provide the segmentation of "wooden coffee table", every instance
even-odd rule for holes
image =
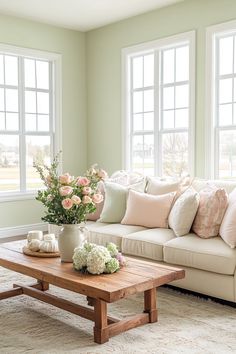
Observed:
[[[13,271],[35,278],[38,282],[27,286],[19,284],[13,284],[13,289],[0,293],[0,300],[24,294],[75,314],[95,322],[94,331],[94,341],[100,344],[108,341],[110,337],[135,327],[148,323],[157,321],[156,292],[156,288],[174,280],[184,278],[184,270],[151,262],[126,257],[127,261],[127,265],[118,272],[113,274],[93,275],[85,275],[73,269],[72,264],[68,263],[61,263],[60,258],[50,258],[44,259],[27,256],[22,253],[22,246],[27,241],[16,241],[0,245],[0,266],[4,267]],[[139,292],[144,292],[144,312],[127,319],[119,320],[107,315],[107,304],[114,302]],[[75,292],[87,296],[88,304],[94,308],[79,305],[58,297],[46,292],[49,288],[49,284]]]

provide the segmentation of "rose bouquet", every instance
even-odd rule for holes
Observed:
[[[125,265],[125,259],[123,255],[118,251],[117,246],[113,243],[108,243],[107,247],[85,242],[82,246],[75,248],[73,258],[73,264],[75,269],[80,271],[84,273],[98,274],[107,273],[113,273],[119,270],[123,266]]]
[[[78,224],[85,221],[87,213],[92,213],[96,211],[96,206],[94,205],[103,201],[103,196],[97,189],[99,181],[106,178],[107,174],[104,170],[96,168],[96,166],[92,166],[86,173],[85,176],[72,177],[68,172],[59,176],[57,171],[59,163],[59,158],[57,154],[50,167],[44,164],[34,163],[34,166],[39,174],[46,188],[38,191],[38,194],[36,200],[40,201],[46,208],[45,215],[42,220],[52,224],[60,225],[65,224]]]

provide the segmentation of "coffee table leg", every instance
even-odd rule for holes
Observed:
[[[94,331],[94,341],[97,343],[101,344],[107,342],[109,339],[108,323],[107,318],[107,303],[101,300],[95,298],[94,303],[95,322]]]
[[[156,292],[156,288],[151,289],[147,290],[144,293],[144,311],[145,313],[149,313],[149,321],[150,323],[157,322],[158,316],[157,308],[156,303],[156,297],[157,293]]]

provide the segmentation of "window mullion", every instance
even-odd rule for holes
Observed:
[[[18,66],[19,72],[18,70],[19,74],[18,80],[19,78],[18,87],[19,107],[19,111],[20,133],[20,165],[20,188],[21,192],[26,192],[26,143],[25,138],[26,140],[25,133],[25,110],[24,105],[25,107],[24,100],[25,95],[24,86],[24,59],[21,57],[19,57],[19,62]]]
[[[160,66],[159,59],[159,52],[157,49],[154,53],[154,174],[157,175],[160,173],[160,159],[159,161],[160,153],[160,139],[159,132],[160,126],[159,128],[160,111],[159,107],[160,105],[160,97],[162,97],[162,95],[160,96],[159,74],[159,64]]]

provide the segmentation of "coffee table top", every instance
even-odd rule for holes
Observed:
[[[43,281],[48,282],[53,285],[73,291],[94,298],[98,298],[107,302],[112,302],[130,295],[160,286],[174,280],[184,278],[185,274],[184,270],[177,268],[153,262],[126,257],[127,265],[116,273],[97,275],[83,274],[73,269],[72,263],[61,263],[60,258],[46,258],[42,259],[25,255],[22,252],[22,247],[26,244],[26,240],[5,243],[0,245],[0,266],[34,278]]]

